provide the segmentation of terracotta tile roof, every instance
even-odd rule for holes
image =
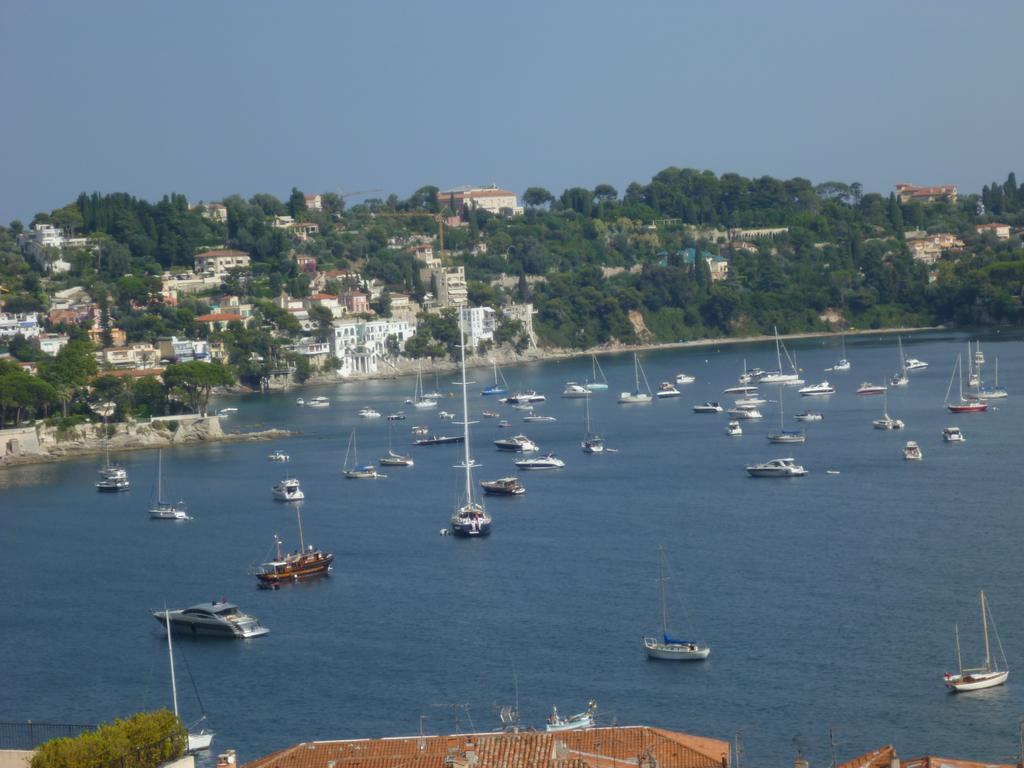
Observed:
[[[534,732],[416,737],[303,743],[247,763],[243,768],[324,768],[333,764],[334,768],[443,768],[461,768],[467,766],[517,768],[611,768],[612,764],[639,767],[647,757],[653,757],[660,768],[720,768],[728,763],[728,742],[642,726],[599,728],[559,733]]]
[[[227,249],[214,249],[196,255],[196,259],[216,257],[249,257],[248,253],[239,250]]]
[[[886,746],[873,750],[841,764],[836,768],[888,768],[895,756],[895,749],[891,744]]]
[[[1011,764],[1001,763],[987,763],[963,760],[934,756],[926,756],[902,761],[902,765],[908,768],[1014,768]]]
[[[240,314],[226,313],[220,312],[222,313],[215,313],[202,315],[195,318],[196,322],[205,322],[224,321],[237,320],[241,319]]]

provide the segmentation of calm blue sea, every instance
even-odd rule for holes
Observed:
[[[524,497],[487,499],[495,523],[490,539],[469,541],[440,536],[459,494],[458,446],[411,448],[417,463],[380,481],[347,481],[340,475],[349,433],[356,426],[361,461],[374,460],[388,450],[389,424],[355,417],[363,405],[391,413],[413,392],[410,378],[219,401],[240,408],[230,428],[288,427],[302,435],[272,444],[194,446],[164,452],[165,483],[192,508],[192,523],[152,522],[146,512],[157,468],[155,451],[123,454],[134,485],[129,493],[110,497],[94,492],[96,459],[0,471],[0,534],[6,565],[0,611],[0,721],[98,722],[170,703],[166,642],[148,610],[226,597],[260,618],[272,634],[252,641],[177,641],[179,694],[186,720],[200,713],[185,659],[221,748],[235,747],[246,760],[302,740],[379,736],[499,727],[497,707],[513,703],[516,679],[524,722],[540,727],[552,706],[574,713],[596,698],[604,724],[647,724],[728,739],[740,728],[748,760],[776,765],[792,756],[794,736],[819,766],[829,758],[828,729],[834,728],[841,759],[892,741],[904,757],[925,752],[1009,763],[1024,705],[1024,523],[1021,474],[1024,425],[1024,344],[1019,336],[981,335],[990,380],[996,359],[1011,396],[986,414],[952,417],[942,406],[955,355],[966,350],[966,335],[921,334],[903,339],[906,354],[932,363],[903,390],[889,392],[888,411],[908,424],[903,433],[872,430],[883,400],[853,394],[860,381],[888,378],[899,364],[895,337],[850,337],[851,372],[829,375],[839,393],[810,401],[784,389],[786,418],[808,406],[826,413],[801,447],[770,446],[765,433],[778,424],[775,404],[738,439],[724,436],[725,416],[694,415],[692,403],[723,398],[745,364],[773,366],[773,344],[645,353],[640,359],[653,388],[682,370],[698,376],[679,399],[620,407],[614,397],[633,383],[632,355],[601,357],[611,389],[592,398],[592,421],[616,452],[586,457],[579,449],[585,402],[559,399],[564,382],[589,375],[589,358],[505,369],[512,387],[535,387],[549,398],[537,411],[558,417],[557,423],[515,425],[568,462],[563,472],[524,473]],[[271,592],[258,590],[247,569],[266,558],[275,532],[293,546],[297,540],[294,509],[271,501],[270,488],[283,469],[265,458],[276,447],[286,451],[308,497],[302,510],[306,540],[337,554],[331,577]],[[965,654],[973,663],[981,654],[978,588],[985,588],[1013,674],[1007,686],[953,697],[944,690],[941,673],[954,667],[953,624],[959,621]],[[640,637],[659,630],[658,545],[668,552],[671,625],[713,647],[707,663],[660,664],[644,658]],[[484,419],[473,428],[473,448],[485,479],[513,473],[512,455],[495,452],[496,420]],[[840,355],[838,338],[789,344],[810,384]],[[807,478],[781,481],[747,478],[745,463],[792,454],[811,471]],[[458,430],[432,414],[392,425],[392,444],[404,450],[417,420],[444,432]],[[498,408],[516,423],[523,415],[479,394],[491,372],[476,370],[471,409]],[[298,408],[295,395],[329,395],[330,409]],[[905,463],[900,449],[909,438],[922,444],[924,461]],[[966,445],[945,445],[939,433],[953,423],[964,429]]]

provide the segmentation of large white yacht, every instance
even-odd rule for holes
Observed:
[[[791,458],[771,459],[767,462],[749,465],[746,466],[746,471],[753,477],[799,477],[808,474],[803,466],[796,464],[795,459]]]
[[[168,626],[173,633],[222,637],[251,638],[268,634],[269,630],[261,625],[258,619],[242,612],[237,605],[222,600],[218,602],[205,602],[183,609],[159,611],[151,611],[152,616],[162,625]]]
[[[565,467],[565,462],[552,454],[537,457],[520,459],[514,462],[517,468],[521,470],[561,469]]]
[[[806,386],[798,390],[799,394],[803,396],[830,395],[836,392],[834,385],[833,387],[827,380],[817,384]]]
[[[524,435],[519,434],[512,437],[495,440],[494,443],[498,449],[507,451],[520,452],[534,452],[539,450],[538,445]]]
[[[592,392],[588,387],[574,382],[568,382],[565,386],[561,396],[568,399],[575,398],[586,398],[591,396]]]
[[[273,485],[272,491],[273,499],[280,501],[299,501],[304,499],[304,494],[297,479],[293,478],[284,478]]]

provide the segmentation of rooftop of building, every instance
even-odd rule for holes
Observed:
[[[405,768],[451,768],[461,766],[506,766],[510,768],[540,768],[544,766],[563,768],[609,768],[613,765],[624,766],[656,765],[660,768],[719,768],[728,764],[729,742],[644,726],[628,726],[551,733],[535,731],[310,742],[299,744],[247,763],[244,768],[321,768],[330,765],[340,768],[382,768],[401,765]]]

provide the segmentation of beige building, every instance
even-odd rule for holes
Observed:
[[[457,213],[464,208],[471,209],[482,209],[496,215],[506,214],[519,215],[523,214],[523,207],[519,205],[517,197],[514,193],[494,186],[480,187],[464,186],[443,191],[438,193],[438,202],[442,208],[448,208]]]
[[[975,229],[978,234],[983,235],[989,234],[993,235],[1000,240],[1009,240],[1011,233],[1011,225],[995,223],[984,224],[976,225]]]
[[[468,304],[468,289],[465,277],[465,270],[463,266],[449,268],[440,268],[430,271],[436,285],[437,291],[437,303],[439,307],[462,306]]]
[[[242,251],[227,249],[217,249],[198,254],[195,258],[195,272],[201,274],[211,274],[217,276],[226,275],[231,269],[240,268],[248,269],[250,265],[250,258],[248,254]]]
[[[905,183],[895,184],[896,194],[900,203],[905,204],[912,202],[931,203],[940,199],[955,204],[958,197],[958,192],[955,185],[945,185],[925,187],[920,187]]]

